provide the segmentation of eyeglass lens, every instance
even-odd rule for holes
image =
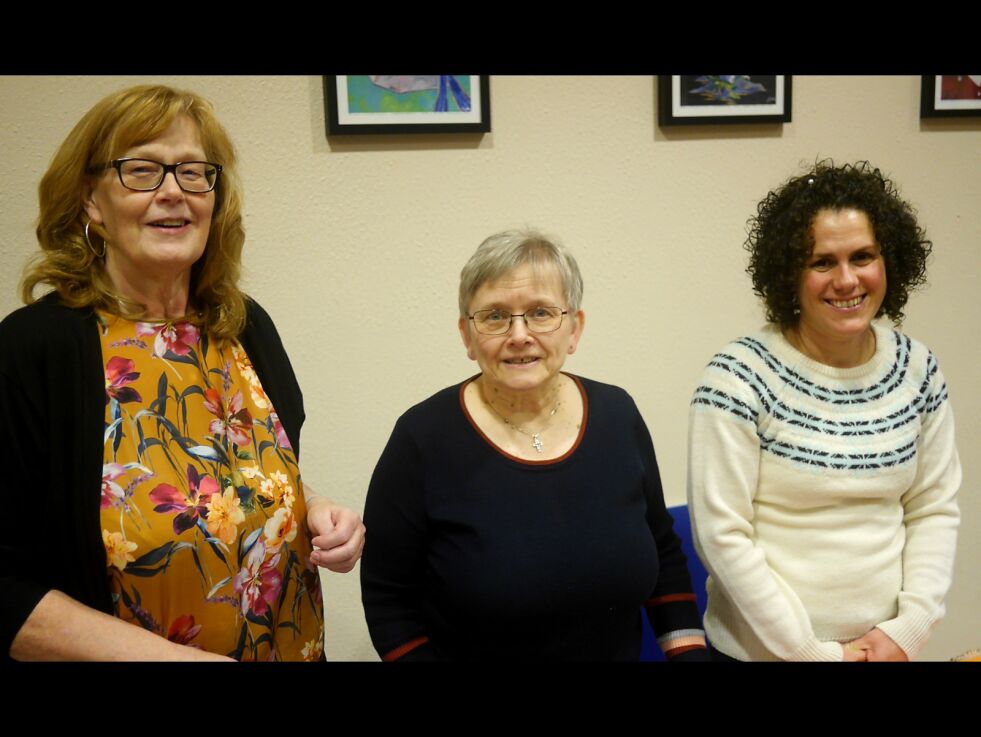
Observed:
[[[564,311],[553,307],[538,307],[527,311],[521,315],[513,315],[505,310],[482,310],[474,313],[473,321],[478,332],[491,335],[508,333],[513,318],[523,318],[530,332],[552,332],[560,326]]]
[[[152,160],[131,159],[119,162],[118,169],[123,185],[132,189],[144,191],[155,189],[160,186],[168,169],[172,169],[179,186],[184,190],[190,192],[207,192],[214,188],[217,177],[217,168],[208,162],[192,161],[168,166]]]

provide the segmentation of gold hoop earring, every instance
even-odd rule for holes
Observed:
[[[90,250],[97,258],[102,258],[105,256],[107,243],[104,238],[102,252],[100,253],[96,251],[91,242],[89,234],[89,231],[91,220],[86,222],[84,229],[84,233],[85,239]]]

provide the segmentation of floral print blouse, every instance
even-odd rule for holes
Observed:
[[[244,660],[319,660],[323,647],[323,605],[318,571],[308,563],[311,547],[298,464],[287,436],[245,352],[237,343],[216,345],[191,322],[136,322],[100,313],[106,399],[101,516],[107,568],[116,616],[179,643]]]

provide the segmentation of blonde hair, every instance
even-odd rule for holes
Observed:
[[[501,277],[523,264],[529,263],[537,274],[540,269],[553,265],[558,271],[568,308],[575,313],[580,309],[583,292],[583,280],[576,260],[562,244],[533,229],[502,231],[485,239],[470,258],[461,271],[458,299],[461,316],[467,316],[470,302],[480,287]]]
[[[215,190],[214,211],[204,255],[191,267],[190,302],[200,314],[200,320],[208,335],[218,340],[235,339],[245,326],[245,297],[237,286],[241,268],[241,254],[245,238],[241,215],[242,198],[233,143],[217,119],[211,103],[196,94],[159,85],[140,85],[113,93],[100,101],[82,117],[57,151],[39,185],[40,210],[36,230],[40,251],[25,270],[20,293],[26,305],[38,301],[33,292],[39,284],[50,285],[66,305],[74,308],[95,307],[133,319],[145,317],[145,307],[115,292],[102,260],[87,245],[84,229],[87,219],[83,206],[83,192],[89,179],[87,169],[119,157],[126,149],[151,141],[166,131],[178,116],[187,116],[196,124],[207,159],[224,167]],[[92,222],[89,231],[93,241],[107,237],[103,229]]]

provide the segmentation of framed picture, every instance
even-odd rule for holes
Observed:
[[[659,126],[667,126],[717,124],[784,123],[791,121],[791,77],[782,75],[760,76],[736,75],[714,76],[698,75],[659,76],[658,89]]]
[[[324,76],[327,136],[353,134],[485,133],[490,131],[489,77],[485,75],[365,75],[361,76]]]
[[[981,75],[935,75],[922,77],[920,118],[963,117],[981,117]]]

